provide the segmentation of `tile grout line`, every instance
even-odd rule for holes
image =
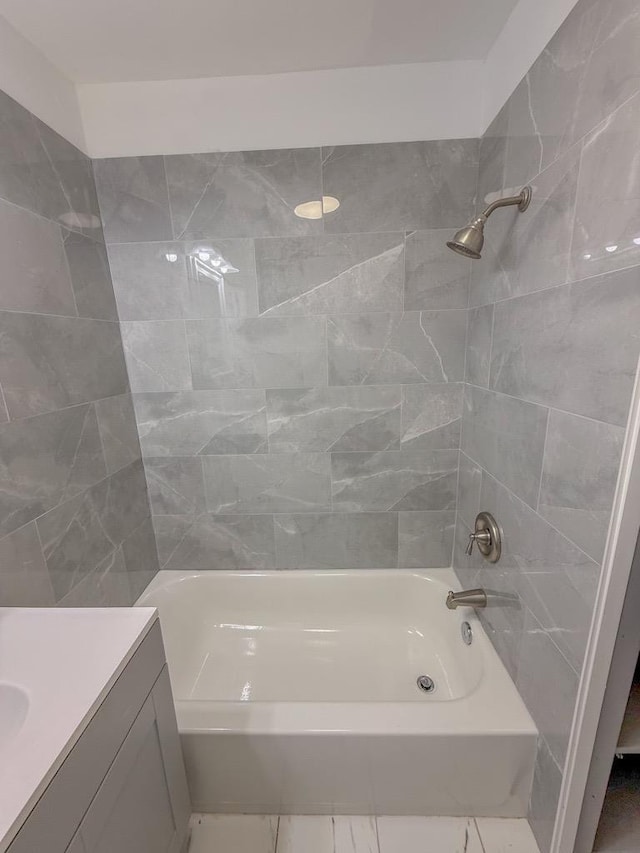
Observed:
[[[280,825],[281,815],[277,816],[276,828],[275,841],[273,851],[273,853],[278,853],[278,845],[280,829]]]
[[[556,406],[527,399],[493,388],[476,385],[472,383],[466,383],[470,388],[474,388],[486,393],[494,394],[520,402],[530,406],[533,406],[577,418],[597,424],[625,430],[626,426],[602,420],[568,410],[561,409]]]
[[[545,467],[545,461],[551,416],[551,412],[548,408],[547,413],[545,427],[545,434],[542,446],[542,449],[540,461],[540,466],[539,483],[535,509],[536,513],[541,517],[540,508],[540,501],[542,493],[542,489]]]
[[[482,853],[487,853],[482,836],[479,825],[478,826],[477,818],[473,817],[473,822],[475,826],[478,838],[479,838],[482,850]]]

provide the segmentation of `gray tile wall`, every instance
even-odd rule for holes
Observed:
[[[145,480],[116,309],[90,160],[10,98],[0,92],[0,450],[0,604],[7,606],[74,605],[127,605],[132,603],[158,567]]]
[[[95,162],[96,180],[162,566],[187,569],[276,568],[438,567],[450,565],[453,541],[460,430],[463,407],[464,355],[470,264],[446,250],[445,237],[471,214],[475,195],[478,145],[476,139],[331,148],[115,159]],[[341,207],[319,220],[299,219],[293,208],[324,195],[338,197]]]
[[[486,609],[482,620],[541,732],[530,817],[542,852],[549,849],[571,722],[596,591],[640,345],[640,11],[636,1],[581,0],[480,141],[479,206],[504,188],[531,183],[535,192],[528,212],[499,211],[487,225],[485,256],[472,267],[454,566],[464,586],[482,586],[503,595],[502,605]],[[491,510],[504,529],[504,555],[495,567],[464,555],[465,540],[477,510]]]

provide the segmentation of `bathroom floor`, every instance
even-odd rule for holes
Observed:
[[[192,838],[188,853],[540,853],[526,819],[426,817],[308,816],[262,816],[194,814],[192,818]]]

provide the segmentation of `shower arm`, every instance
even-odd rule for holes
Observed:
[[[531,189],[526,187],[516,196],[512,196],[498,199],[490,204],[477,218],[485,221],[498,208],[517,205],[521,211],[525,211],[529,204],[531,196]]]

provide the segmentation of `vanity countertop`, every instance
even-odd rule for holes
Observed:
[[[95,608],[90,609],[34,608],[0,608],[0,853],[7,849],[20,826],[76,742],[86,726],[158,616],[153,608]]]

